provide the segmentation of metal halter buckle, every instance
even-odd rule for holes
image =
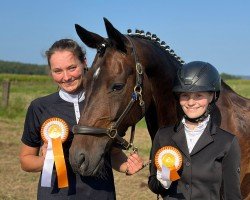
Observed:
[[[109,129],[108,130],[108,136],[112,139],[114,139],[117,135],[117,129],[111,128]]]

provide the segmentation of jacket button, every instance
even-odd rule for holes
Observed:
[[[186,162],[186,166],[189,167],[191,165],[190,162]]]

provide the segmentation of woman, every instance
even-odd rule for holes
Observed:
[[[112,164],[116,170],[130,175],[141,169],[143,164],[141,159],[136,154],[132,154],[129,158],[120,150],[114,148],[111,152],[111,156],[106,158],[107,164],[103,170],[106,172],[107,178],[83,177],[73,173],[72,169],[69,163],[69,150],[73,137],[71,130],[73,125],[77,124],[80,117],[80,112],[83,106],[84,96],[83,80],[86,69],[86,64],[85,51],[74,41],[70,39],[62,39],[54,43],[46,53],[47,58],[52,78],[59,87],[59,91],[44,97],[39,98],[31,102],[27,112],[22,139],[23,142],[20,153],[20,159],[21,167],[24,171],[33,172],[41,172],[42,170],[38,187],[38,199],[92,199],[115,199],[115,192],[113,175],[112,170],[109,166]],[[60,149],[54,142],[53,133],[52,128],[59,129],[55,124],[63,122],[62,130],[69,130],[69,134],[65,142],[62,141],[60,136],[60,146],[62,142],[63,153],[59,156],[60,168],[56,166],[58,158],[56,156]],[[66,180],[61,188],[59,183],[61,175],[56,176],[56,173],[64,168],[63,176]],[[52,118],[52,125],[49,130],[45,128],[49,119],[50,123]],[[57,151],[51,150],[51,148],[58,148]],[[49,154],[54,156],[51,162],[51,158]],[[53,168],[54,160],[56,167]],[[60,157],[65,157],[62,160]]]
[[[213,109],[220,93],[221,79],[219,73],[211,64],[199,61],[195,61],[184,65],[180,69],[177,74],[173,89],[174,94],[179,102],[179,106],[181,107],[182,117],[181,121],[176,126],[159,129],[154,139],[153,146],[151,152],[152,165],[150,167],[149,187],[154,193],[159,194],[165,199],[193,199],[191,200],[211,199],[218,200],[219,198],[236,200],[241,199],[240,188],[240,149],[236,136],[219,128],[212,119]]]

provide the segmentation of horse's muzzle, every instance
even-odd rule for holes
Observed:
[[[70,151],[70,158],[69,156],[70,163],[74,172],[77,173],[79,173],[81,175],[85,175],[86,172],[88,168],[89,164],[89,159],[87,155],[82,151],[74,151],[70,149],[71,153]]]

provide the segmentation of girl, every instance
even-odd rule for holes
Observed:
[[[154,193],[159,194],[165,199],[183,199],[202,200],[211,199],[218,200],[219,198],[236,200],[241,199],[240,188],[240,149],[236,136],[219,128],[212,119],[213,109],[220,93],[221,79],[219,73],[211,64],[199,61],[195,61],[184,65],[180,68],[177,74],[173,89],[174,94],[179,102],[182,118],[178,125],[159,129],[154,139],[151,154],[152,163],[150,167],[149,187]]]

